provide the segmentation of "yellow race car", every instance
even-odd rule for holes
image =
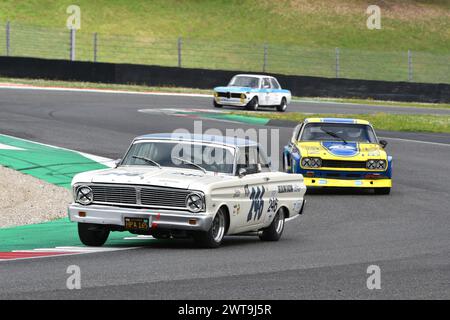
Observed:
[[[290,143],[283,148],[283,166],[285,171],[289,173],[302,173],[307,187],[335,187],[372,188],[376,194],[389,194],[392,186],[392,157],[388,155],[385,149],[387,142],[383,140],[378,140],[373,128],[368,121],[355,119],[329,118],[307,118],[295,128]]]

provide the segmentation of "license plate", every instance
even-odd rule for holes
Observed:
[[[132,230],[144,230],[144,231],[149,229],[149,219],[147,218],[133,218],[125,217],[125,229]]]

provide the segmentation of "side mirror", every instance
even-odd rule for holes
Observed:
[[[387,146],[388,142],[385,140],[380,140],[379,143],[382,147],[383,148],[385,148]]]
[[[244,168],[240,168],[238,171],[238,176],[241,178],[245,176],[246,174],[247,176],[247,170]]]
[[[114,161],[115,167],[116,168],[117,168],[121,162],[123,160],[121,159],[117,159]]]

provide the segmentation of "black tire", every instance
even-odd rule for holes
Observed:
[[[246,106],[246,109],[253,111],[254,111],[258,110],[259,106],[259,101],[257,96],[256,96],[251,99]]]
[[[386,195],[390,194],[391,188],[374,188],[374,193],[378,195]]]
[[[79,237],[82,243],[87,246],[101,246],[105,243],[109,236],[110,230],[107,226],[97,224],[83,223],[78,223],[78,231]]]
[[[271,224],[267,228],[260,230],[263,231],[259,234],[259,238],[264,241],[278,241],[281,237],[282,234],[284,230],[285,220],[284,212],[280,209],[275,216]]]
[[[279,105],[276,107],[277,111],[282,112],[286,111],[287,107],[287,101],[285,97],[283,97],[281,101],[280,105]]]
[[[217,103],[215,99],[214,98],[213,103],[214,107],[217,108],[222,108],[222,105]]]
[[[200,246],[204,248],[218,248],[221,244],[226,231],[227,220],[226,215],[222,207],[216,214],[209,230],[205,232],[201,231],[195,232],[193,235],[195,242]]]

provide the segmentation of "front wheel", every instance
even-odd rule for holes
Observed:
[[[216,109],[217,108],[222,108],[222,105],[216,102],[215,98],[213,101],[213,104]]]
[[[380,195],[386,195],[390,194],[391,188],[374,188],[374,190],[375,194]]]
[[[259,236],[260,239],[264,241],[278,241],[281,237],[282,234],[284,230],[285,220],[284,212],[281,210],[279,210],[273,220],[271,224],[267,228],[263,229],[261,234]]]
[[[95,224],[85,223],[78,223],[78,231],[79,237],[81,241],[84,245],[91,246],[101,246],[105,243],[109,236],[110,230],[107,226]]]
[[[215,217],[209,230],[205,232],[203,231],[196,232],[193,236],[195,241],[202,247],[209,248],[216,248],[220,246],[222,242],[223,238],[225,234],[226,223],[226,219],[224,211],[220,208]]]
[[[287,108],[287,103],[286,98],[283,97],[281,101],[280,105],[277,106],[277,111],[282,112],[284,112]]]
[[[258,97],[256,96],[254,97],[250,100],[246,106],[247,109],[250,110],[255,111],[259,108],[259,104]]]

